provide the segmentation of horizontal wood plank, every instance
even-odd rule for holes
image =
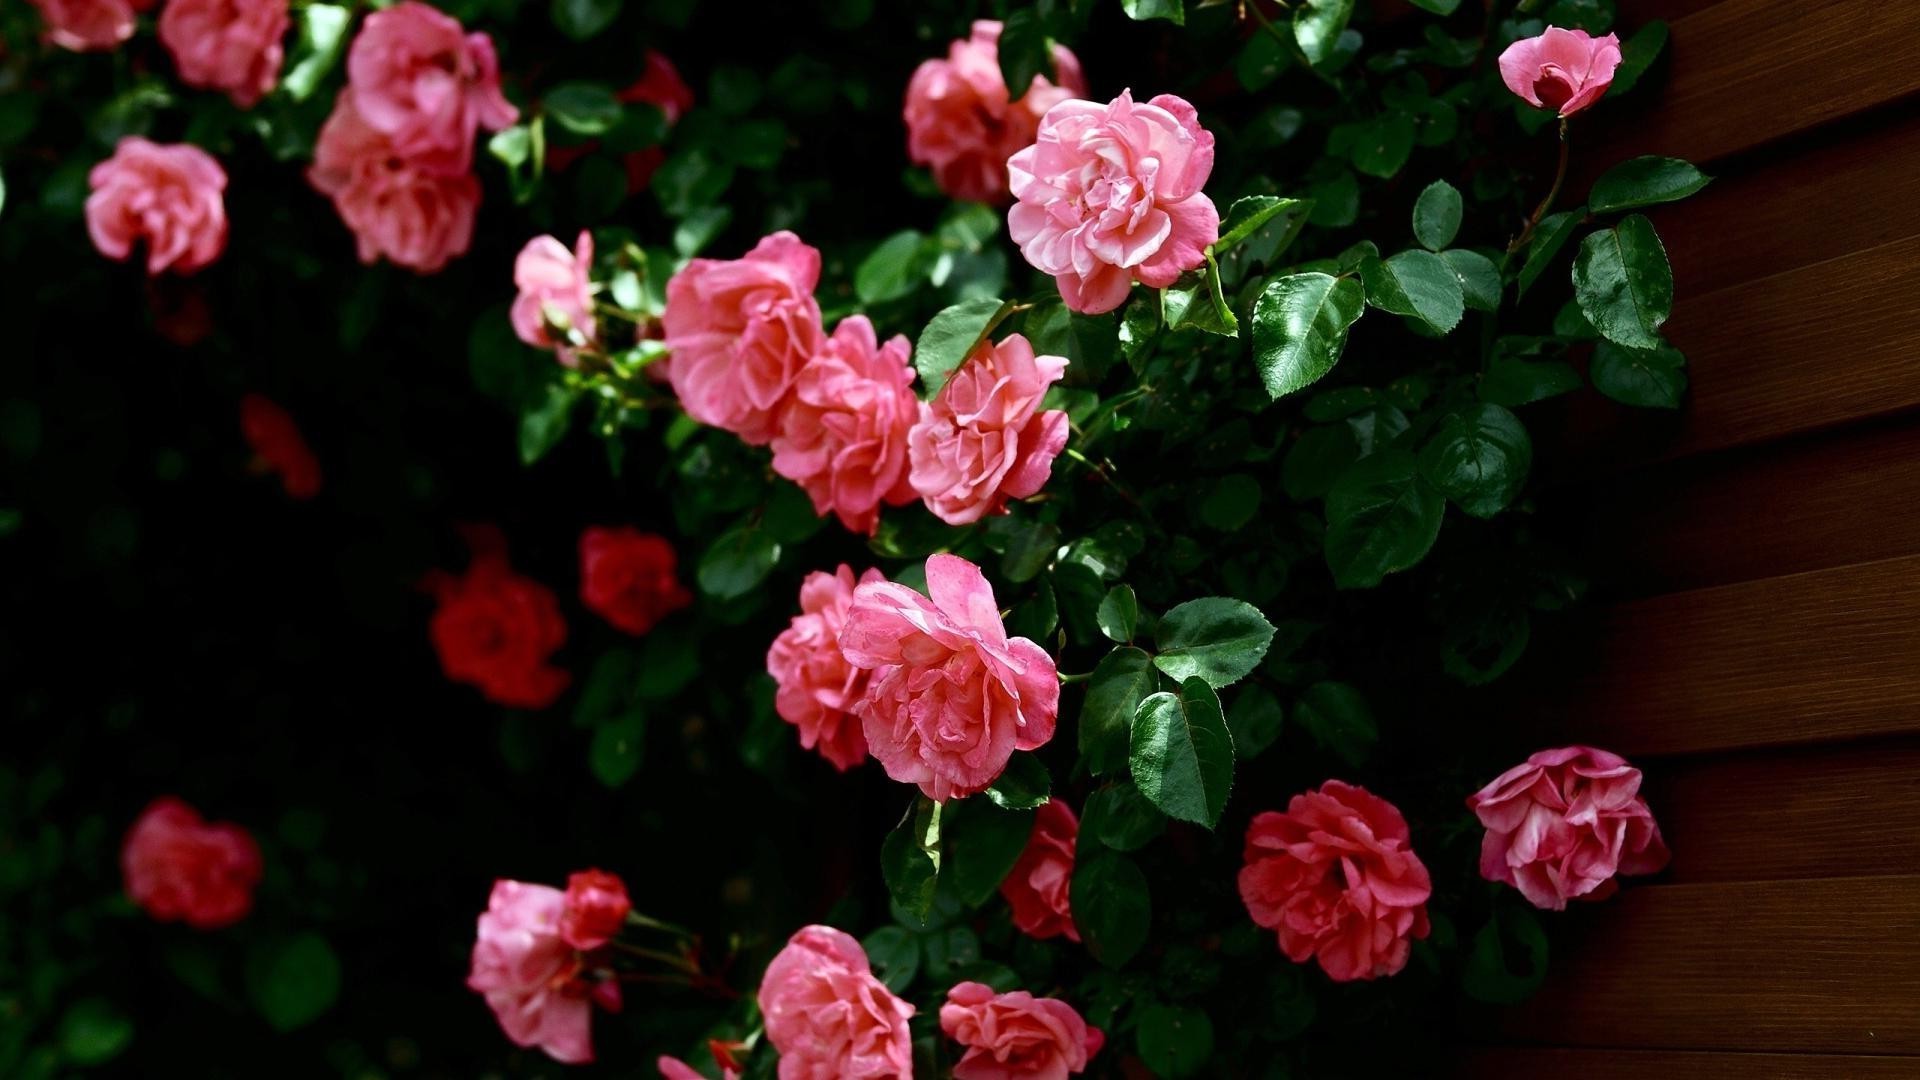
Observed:
[[[1537,1043],[1643,1049],[1736,1050],[1848,1054],[1920,1054],[1920,875],[1851,879],[1627,888],[1614,899],[1567,913],[1569,942],[1552,957],[1550,977],[1535,998],[1501,1012],[1496,1022],[1505,1037]]]
[[[1819,1055],[1568,1049],[1490,1048],[1463,1052],[1453,1075],[1461,1080],[1720,1080],[1920,1080],[1920,1058],[1852,1055]]]

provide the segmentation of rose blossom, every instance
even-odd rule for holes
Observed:
[[[188,275],[212,263],[225,249],[228,227],[223,196],[228,178],[216,159],[191,144],[156,144],[136,135],[122,138],[111,157],[95,165],[88,175],[92,192],[85,204],[87,227],[96,249],[111,259],[126,261],[137,242],[147,244],[147,273],[154,276],[168,270]]]
[[[824,335],[820,310],[812,294],[821,270],[820,252],[784,230],[763,238],[749,253],[737,260],[693,259],[667,283],[663,320],[667,345],[672,352],[669,380],[685,411],[697,421],[731,431],[752,445],[766,445],[778,429],[778,415],[800,370],[822,347]]]
[[[275,402],[257,393],[248,393],[241,400],[242,434],[262,465],[280,476],[286,495],[301,500],[313,498],[319,491],[322,481],[320,465],[291,416]]]
[[[496,53],[490,38],[483,33],[466,34],[457,20],[418,0],[406,0],[368,16],[352,43],[347,60],[348,92],[368,126],[389,138],[395,154],[428,159],[442,171],[463,172],[469,167],[476,128],[498,130],[515,122],[519,111],[502,96]]]
[[[644,52],[644,65],[642,77],[615,96],[624,104],[646,103],[660,108],[670,129],[694,104],[694,94],[669,59],[655,50],[649,49]],[[653,146],[625,155],[624,161],[629,180],[628,189],[630,195],[643,190],[666,157],[663,147]]]
[[[917,784],[926,796],[941,801],[981,792],[997,779],[1015,750],[1034,750],[1053,738],[1060,687],[1055,661],[1040,646],[1025,638],[1008,638],[991,587],[975,564],[957,556],[936,553],[925,562],[929,599],[905,585],[872,581],[858,586],[839,639],[844,654],[853,666],[873,671],[866,693],[854,706],[871,752],[895,781]]]
[[[577,365],[575,348],[565,333],[556,338],[550,327],[577,332],[589,344],[596,339],[592,286],[593,241],[590,231],[582,230],[572,252],[558,239],[547,234],[530,240],[515,259],[514,281],[518,294],[510,310],[510,319],[517,336],[527,344],[537,348],[552,349],[561,363],[569,368]]]
[[[708,1080],[705,1076],[683,1061],[664,1055],[657,1059],[657,1067],[663,1080]],[[741,1074],[738,1069],[723,1066],[721,1072],[721,1080],[738,1080]]]
[[[1564,910],[1569,899],[1602,899],[1617,890],[1616,874],[1650,874],[1662,869],[1671,857],[1646,801],[1638,794],[1643,775],[1617,755],[1591,747],[1573,746],[1538,752],[1470,797],[1467,803],[1485,827],[1480,870],[1484,878],[1514,886],[1538,909]]]
[[[1429,925],[1425,904],[1432,891],[1427,869],[1410,848],[1410,834],[1404,818],[1393,805],[1359,787],[1331,779],[1318,790],[1293,796],[1285,813],[1269,811],[1256,815],[1249,827],[1238,889],[1256,925],[1277,930],[1281,951],[1298,964],[1315,958],[1329,977],[1338,982],[1371,979],[1400,972],[1410,956],[1410,941],[1427,937]]]
[[[580,596],[584,605],[619,630],[637,636],[649,633],[662,618],[691,604],[693,597],[676,578],[677,554],[666,538],[630,527],[588,527],[580,537],[581,583]]]
[[[512,707],[541,709],[553,703],[569,683],[570,674],[549,664],[550,655],[565,642],[566,628],[553,593],[542,585],[513,572],[506,559],[504,542],[494,529],[473,529],[473,557],[465,574],[458,576],[436,571],[423,584],[439,601],[430,623],[430,635],[447,678],[476,686],[493,702]]]
[[[868,749],[860,720],[850,711],[867,686],[869,673],[848,663],[838,641],[856,586],[852,569],[843,563],[835,574],[812,572],[802,583],[799,596],[802,611],[776,639],[767,654],[767,670],[779,685],[775,701],[777,714],[798,729],[802,747],[816,750],[839,770],[848,770],[867,760]],[[886,581],[883,573],[870,569],[859,578],[862,583]]]
[[[46,25],[46,38],[55,45],[71,51],[95,51],[112,49],[132,36],[136,23],[136,15],[152,6],[153,0],[30,0]]]
[[[1608,88],[1623,57],[1616,34],[1592,39],[1585,30],[1548,27],[1541,35],[1515,41],[1499,57],[1498,64],[1504,82],[1510,90],[1534,107],[1557,111],[1563,119],[1583,110],[1598,100]]]
[[[799,930],[765,970],[758,997],[768,1039],[780,1055],[778,1073],[781,1080],[837,1080],[859,1078],[910,1080],[913,1074],[909,1019],[916,1009],[896,996],[872,974],[866,954],[851,936],[830,927],[815,925]]]
[[[1013,925],[1038,940],[1063,935],[1077,943],[1081,938],[1072,918],[1069,896],[1079,824],[1072,810],[1056,797],[1039,806],[1025,850],[1000,884],[1000,891],[1011,907]]]
[[[915,375],[907,362],[910,347],[905,336],[896,336],[881,346],[867,317],[856,315],[844,319],[797,376],[772,442],[774,471],[803,487],[819,516],[831,510],[848,530],[872,535],[877,529],[879,506],[909,504],[916,495],[908,479],[908,434],[918,417],[919,401],[910,388]]]
[[[559,929],[565,907],[565,894],[553,887],[501,879],[494,883],[487,911],[479,917],[467,987],[483,994],[508,1038],[521,1047],[538,1046],[555,1060],[573,1065],[593,1061],[590,1030],[592,1002],[617,1013],[621,1006],[620,984],[608,977],[589,982],[585,974],[586,958],[561,937]]]
[[[951,988],[939,1014],[942,1031],[968,1049],[951,1071],[955,1080],[1064,1080],[1069,1074],[1083,1072],[1105,1041],[1099,1028],[1090,1027],[1071,1005],[1055,998],[1037,998],[1025,990],[998,994],[989,986],[976,982],[963,982]]]
[[[172,55],[183,84],[224,91],[239,108],[250,108],[276,86],[284,57],[283,38],[290,25],[288,0],[168,0],[158,22],[159,39]]]
[[[158,921],[181,921],[199,930],[217,929],[236,923],[248,914],[264,869],[259,849],[249,832],[232,823],[206,823],[195,809],[176,797],[158,798],[146,808],[126,835],[120,857],[127,896]]]
[[[1041,120],[1035,143],[1008,160],[1011,192],[1018,201],[1008,212],[1009,231],[1030,265],[1054,276],[1066,305],[1074,311],[1097,315],[1121,306],[1134,279],[1156,289],[1172,285],[1182,272],[1202,266],[1207,248],[1218,239],[1219,217],[1213,202],[1201,191],[1213,166],[1214,136],[1200,126],[1194,106],[1174,95],[1160,95],[1140,105],[1127,90],[1108,105],[1074,99],[1052,106]]]
[[[951,42],[946,59],[931,58],[919,64],[908,85],[903,113],[909,134],[909,157],[917,164],[930,166],[940,189],[953,198],[985,202],[1004,202],[1008,194],[1007,158],[1032,143],[1041,118],[1055,103],[1088,93],[1079,63],[1072,52],[1056,44],[1052,52],[1060,86],[1037,74],[1021,99],[1012,101],[996,54],[1002,23],[982,19],[972,24],[970,37]]]
[[[932,513],[952,525],[967,524],[1004,511],[1007,500],[1036,495],[1050,478],[1052,462],[1064,448],[1068,435],[1068,416],[1063,410],[1038,411],[1050,385],[1060,379],[1069,361],[1057,356],[1036,356],[1026,337],[1011,333],[998,344],[983,340],[924,409],[909,433],[910,483]]]
[[[367,124],[354,107],[350,91],[343,91],[319,135],[308,179],[319,191],[331,198],[343,220],[355,234],[360,261],[370,265],[382,257],[420,273],[434,273],[468,249],[481,196],[480,185],[471,173],[448,173],[398,153],[389,138]]]

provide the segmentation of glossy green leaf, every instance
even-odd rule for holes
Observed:
[[[1334,56],[1337,44],[1353,13],[1354,0],[1301,0],[1295,6],[1292,26],[1295,40],[1310,63],[1320,64]]]
[[[1453,249],[1439,253],[1459,281],[1466,307],[1473,310],[1494,311],[1499,308],[1504,287],[1497,265],[1488,257],[1475,251],[1462,249]]]
[[[1137,850],[1163,834],[1168,818],[1130,782],[1122,781],[1096,790],[1086,799],[1081,818],[1081,836],[1091,837],[1114,851],[1129,852]]]
[[[861,944],[878,979],[896,994],[906,993],[919,971],[921,963],[921,946],[919,936],[901,926],[889,925],[880,928],[862,939]]]
[[[1402,252],[1385,260],[1369,259],[1362,262],[1360,271],[1369,304],[1382,310],[1418,319],[1436,334],[1445,334],[1457,326],[1464,313],[1465,297],[1461,281],[1447,262],[1432,252],[1414,249]]]
[[[1564,247],[1586,215],[1585,207],[1574,210],[1548,215],[1540,221],[1528,243],[1527,254],[1517,278],[1517,293],[1523,296]]]
[[[1635,348],[1654,349],[1663,344],[1658,332],[1672,312],[1674,282],[1666,253],[1649,220],[1638,214],[1623,219],[1615,228],[1595,232],[1584,239],[1574,264],[1573,279],[1576,299],[1587,318],[1600,333],[1613,342]]]
[[[250,999],[271,1027],[282,1033],[306,1026],[332,1007],[341,989],[341,968],[332,948],[325,939],[314,933],[302,933],[289,939],[263,941],[248,954],[247,977]]]
[[[1499,405],[1480,403],[1449,413],[1419,456],[1420,471],[1431,484],[1470,515],[1489,518],[1507,507],[1522,489],[1532,462],[1532,444],[1525,428],[1513,414]]]
[[[1070,882],[1069,907],[1087,950],[1103,965],[1114,968],[1123,967],[1145,945],[1151,925],[1151,895],[1147,878],[1131,860],[1117,853],[1089,853],[1089,857],[1077,859]]]
[[[1614,166],[1594,182],[1588,202],[1591,212],[1600,214],[1676,201],[1687,197],[1703,189],[1712,179],[1688,162],[1677,158],[1643,155]]]
[[[1481,400],[1494,404],[1510,407],[1528,404],[1577,389],[1583,384],[1580,375],[1569,365],[1560,361],[1533,362],[1515,358],[1495,358],[1481,379],[1478,390]]]
[[[1198,1075],[1206,1065],[1213,1052],[1213,1028],[1208,1015],[1201,1009],[1156,1003],[1139,1012],[1135,1034],[1135,1048],[1141,1059],[1156,1076],[1177,1080]]]
[[[548,91],[542,100],[545,112],[563,127],[577,134],[590,136],[602,134],[614,126],[621,116],[622,106],[612,90],[601,84],[575,81],[561,84]]]
[[[1307,200],[1269,196],[1248,196],[1235,201],[1221,222],[1219,238],[1212,247],[1216,255],[1223,255],[1253,234],[1278,219],[1292,222],[1296,228],[1303,223],[1311,205]]]
[[[523,412],[520,420],[518,445],[522,464],[530,465],[540,460],[564,437],[570,426],[577,397],[575,391],[558,382],[547,384],[539,398]]]
[[[1335,755],[1350,766],[1357,767],[1365,763],[1378,739],[1378,728],[1364,697],[1355,687],[1343,682],[1323,681],[1309,686],[1296,701],[1293,714],[1295,723],[1321,747]]]
[[[1089,681],[1078,725],[1079,749],[1094,775],[1106,775],[1125,767],[1129,751],[1130,731],[1138,703],[1158,686],[1158,676],[1148,653],[1139,648],[1121,647],[1110,651],[1096,666]]]
[[[550,11],[553,23],[565,36],[577,42],[587,40],[597,35],[611,25],[621,12],[624,0],[551,0]]]
[[[1412,228],[1416,239],[1430,251],[1439,252],[1448,247],[1457,235],[1463,217],[1463,200],[1459,191],[1444,180],[1436,180],[1422,191],[1415,204],[1412,216]]]
[[[782,547],[767,531],[751,527],[737,527],[720,536],[704,554],[698,567],[697,580],[702,592],[718,600],[732,600],[748,594],[765,579],[779,559]]]
[[[1458,9],[1463,0],[1408,0],[1414,6],[1438,15],[1450,15]]]
[[[1226,597],[1207,597],[1184,602],[1164,614],[1156,628],[1157,655],[1152,659],[1156,667],[1178,681],[1198,676],[1215,688],[1228,686],[1249,674],[1264,656],[1275,631],[1259,609],[1244,601]]]
[[[1212,828],[1218,823],[1233,785],[1234,749],[1217,694],[1205,679],[1196,676],[1185,679],[1178,694],[1161,692],[1142,700],[1134,718],[1130,748],[1130,768],[1141,793],[1170,817]]]
[[[645,715],[637,709],[631,709],[603,723],[596,728],[589,749],[589,767],[596,778],[606,787],[616,789],[628,782],[638,771],[644,754]]]
[[[1046,803],[1049,798],[1051,778],[1044,764],[1033,753],[1017,752],[1010,757],[1007,766],[985,793],[988,799],[996,805],[1010,810],[1031,809]]]
[[[353,9],[335,4],[311,4],[297,10],[298,36],[280,81],[280,90],[295,102],[309,99],[338,62],[344,50]]]
[[[1284,720],[1284,709],[1275,695],[1263,687],[1252,684],[1239,692],[1225,717],[1236,755],[1242,760],[1252,759],[1271,745],[1280,735]]]
[[[922,331],[915,346],[913,360],[921,379],[921,393],[930,399],[1003,316],[1006,306],[997,298],[986,297],[964,301],[938,312]]]
[[[919,288],[929,266],[923,254],[927,238],[917,230],[905,230],[890,237],[875,248],[856,268],[854,279],[855,292],[863,304],[875,304],[907,296]]]
[[[1153,19],[1167,20],[1177,25],[1184,25],[1185,19],[1184,0],[1121,0],[1121,7],[1128,17],[1137,21]]]
[[[1471,998],[1492,1004],[1513,1005],[1530,998],[1544,982],[1548,968],[1548,940],[1534,912],[1515,904],[1503,904],[1492,918],[1476,932],[1461,975],[1462,987]]]
[[[1655,349],[1637,349],[1606,342],[1596,344],[1589,368],[1589,376],[1596,388],[1609,397],[1628,405],[1652,408],[1676,409],[1680,406],[1687,384],[1684,355],[1676,348],[1663,342]]]
[[[1355,169],[1362,174],[1382,179],[1392,178],[1404,167],[1415,144],[1417,133],[1414,118],[1405,112],[1390,111],[1380,115],[1361,127],[1352,146],[1350,158]]]
[[[1254,358],[1268,392],[1274,399],[1299,390],[1323,378],[1337,363],[1345,346],[1349,329],[1364,309],[1365,294],[1359,281],[1311,272],[1284,276],[1269,282],[1256,302],[1252,313],[1252,338]]]
[[[881,852],[882,872],[893,903],[923,922],[933,909],[937,880],[941,867],[941,828],[942,804],[917,795],[913,809],[902,823],[889,833],[883,842]]]
[[[1244,473],[1232,473],[1217,479],[1208,486],[1197,507],[1199,520],[1211,528],[1226,532],[1234,532],[1245,526],[1257,513],[1262,500],[1261,484],[1252,476]]]
[[[1010,100],[1016,101],[1025,96],[1036,76],[1047,76],[1051,82],[1053,74],[1053,60],[1044,22],[1037,9],[1030,7],[1019,7],[1010,12],[1003,21],[997,44],[997,57]]]
[[[1437,539],[1444,515],[1445,499],[1420,475],[1414,454],[1389,447],[1362,459],[1335,483],[1326,498],[1327,528],[1323,551],[1339,588],[1372,588],[1388,574],[1406,569],[1421,561]]]
[[[1615,71],[1613,80],[1607,91],[1607,97],[1617,97],[1630,91],[1650,68],[1668,43],[1671,31],[1665,21],[1656,19],[1645,24],[1621,45],[1622,59]]]
[[[960,902],[976,908],[994,896],[1003,878],[1025,850],[1036,814],[1031,809],[1007,810],[985,799],[957,800],[944,811],[942,823],[943,875],[948,877]]]
[[[1096,621],[1102,633],[1110,640],[1123,644],[1132,640],[1138,619],[1138,603],[1133,590],[1125,584],[1114,586],[1102,600],[1096,614]]]

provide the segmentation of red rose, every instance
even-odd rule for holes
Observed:
[[[605,945],[617,935],[631,910],[631,904],[623,881],[616,875],[595,868],[570,874],[559,926],[559,935],[568,945],[581,950],[591,950]]]
[[[182,921],[199,930],[216,929],[233,924],[248,915],[263,870],[260,852],[253,838],[237,824],[205,822],[197,811],[176,797],[157,798],[137,820],[125,838],[121,859],[126,889],[131,899],[157,921]]]
[[[496,529],[486,528],[473,530],[474,555],[465,574],[457,577],[441,571],[429,575],[424,585],[440,602],[430,622],[430,635],[448,679],[475,685],[493,702],[513,707],[544,708],[557,699],[571,681],[567,672],[549,665],[549,658],[566,640],[566,628],[553,593],[541,584],[512,572]]]
[[[580,540],[582,603],[616,628],[636,636],[648,633],[663,617],[690,604],[693,596],[676,579],[677,555],[666,539],[628,527],[592,527],[583,531]]]
[[[1081,938],[1072,918],[1068,891],[1074,866],[1078,822],[1072,810],[1056,797],[1043,804],[1037,811],[1026,848],[999,888],[1011,907],[1013,925],[1039,940],[1062,935],[1077,943]]]
[[[241,422],[243,435],[256,456],[258,467],[278,474],[288,496],[295,499],[310,499],[318,493],[322,480],[320,465],[290,414],[273,401],[257,393],[248,393],[241,399]]]

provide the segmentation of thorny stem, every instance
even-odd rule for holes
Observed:
[[[1569,164],[1570,148],[1568,119],[1562,117],[1559,122],[1559,149],[1557,169],[1553,184],[1545,197],[1533,212],[1522,231],[1509,246],[1507,254],[1512,255],[1521,249],[1532,237],[1540,221],[1551,208],[1558,196],[1565,181]]]
[[[1145,509],[1132,494],[1111,474],[1108,467],[1094,461],[1078,450],[1068,446],[1063,452],[1068,458],[1088,468],[1134,509],[1144,515]]]

